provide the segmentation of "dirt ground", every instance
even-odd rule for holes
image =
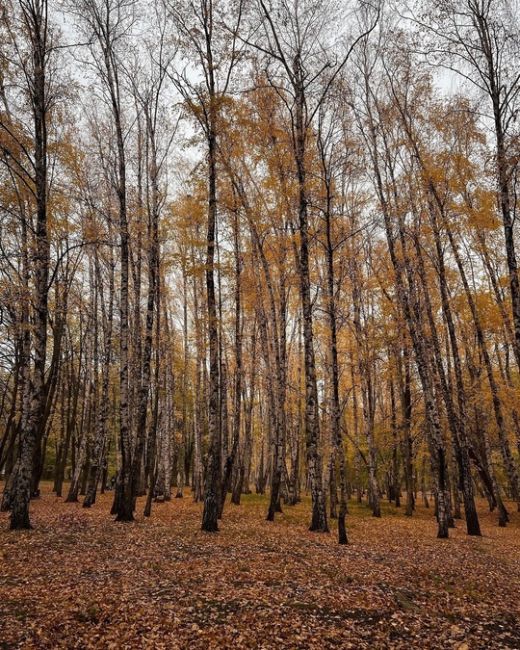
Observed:
[[[143,502],[139,500],[136,523],[116,524],[109,515],[112,493],[103,494],[90,511],[56,498],[45,484],[41,498],[32,503],[33,532],[8,532],[8,513],[0,514],[0,648],[163,648],[167,649],[260,648],[323,649],[408,648],[520,648],[520,516],[510,503],[512,522],[506,529],[497,528],[496,517],[479,504],[483,538],[468,538],[463,522],[458,520],[449,540],[437,540],[433,511],[421,507],[411,519],[391,506],[385,506],[382,519],[373,519],[366,507],[351,503],[348,521],[349,546],[338,547],[333,522],[331,535],[309,533],[309,499],[294,508],[287,507],[274,524],[264,521],[267,497],[245,496],[241,506],[227,505],[218,535],[200,532],[201,504],[194,504],[188,490],[184,498],[154,505],[151,519],[142,518]]]

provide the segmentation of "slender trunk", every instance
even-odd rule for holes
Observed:
[[[242,316],[241,293],[241,278],[242,266],[240,242],[240,225],[238,209],[235,207],[234,216],[234,246],[235,268],[235,370],[234,393],[232,444],[231,452],[226,460],[224,471],[223,487],[221,501],[221,516],[226,496],[226,495],[231,486],[231,479],[239,447],[241,420],[242,377],[243,373],[242,360]]]
[[[21,434],[21,447],[16,469],[15,480],[11,492],[11,506],[10,529],[30,529],[29,506],[34,453],[35,448],[39,445],[46,402],[45,373],[47,346],[48,294],[50,245],[47,227],[47,209],[48,191],[47,168],[47,111],[48,107],[46,66],[49,54],[48,39],[47,4],[46,0],[39,0],[23,8],[23,19],[31,38],[32,76],[29,87],[30,102],[32,106],[33,120],[34,174],[35,178],[36,216],[34,251],[32,263],[34,271],[33,320],[34,335],[33,356],[34,362],[31,380],[32,386],[28,417]]]
[[[94,504],[102,467],[102,463],[107,441],[107,425],[110,403],[109,391],[112,350],[113,313],[114,293],[114,263],[112,253],[110,253],[109,272],[108,305],[105,310],[102,288],[102,279],[99,259],[96,251],[95,261],[98,280],[101,291],[101,298],[104,335],[103,348],[102,381],[100,401],[96,422],[96,428],[93,451],[90,464],[88,482],[83,507],[89,507]]]
[[[326,240],[327,304],[330,346],[330,380],[331,408],[330,416],[331,438],[333,449],[330,471],[331,483],[331,517],[336,514],[332,508],[332,503],[336,496],[336,470],[339,474],[340,493],[338,519],[338,544],[348,544],[345,521],[347,509],[345,459],[341,427],[341,416],[339,394],[339,371],[337,341],[337,321],[335,291],[334,258],[334,248],[332,238],[332,226],[331,222],[332,204],[332,188],[323,150],[322,151],[322,164],[324,173],[326,192],[325,227]]]
[[[138,397],[137,423],[136,442],[133,455],[131,472],[132,480],[132,493],[134,501],[138,495],[143,463],[143,457],[146,440],[146,429],[151,377],[151,364],[153,344],[153,333],[155,306],[157,295],[159,268],[159,230],[160,204],[158,180],[157,155],[155,148],[155,133],[149,119],[147,119],[147,134],[149,141],[151,153],[150,169],[151,203],[148,220],[148,285],[144,343],[142,351],[142,362],[140,370],[141,380]]]
[[[322,461],[319,448],[320,438],[318,399],[314,345],[313,322],[309,259],[308,204],[306,182],[306,164],[305,160],[306,144],[306,129],[304,121],[304,96],[303,83],[300,79],[296,84],[296,106],[294,151],[298,185],[298,220],[300,244],[299,249],[299,275],[302,310],[304,351],[305,387],[305,432],[309,480],[311,489],[312,511],[310,530],[318,532],[329,532],[322,476]],[[301,73],[297,62],[295,66],[297,76]]]
[[[221,445],[219,415],[220,409],[219,402],[220,388],[219,365],[219,344],[217,311],[215,291],[214,265],[215,253],[215,237],[217,213],[217,189],[216,146],[217,142],[215,129],[216,111],[216,101],[213,77],[213,69],[210,64],[211,75],[210,110],[208,141],[208,214],[207,237],[206,266],[206,283],[208,318],[208,336],[210,365],[209,380],[209,396],[208,429],[210,445],[204,487],[204,505],[201,529],[207,532],[218,532],[218,518],[220,501],[221,481]]]
[[[406,342],[404,342],[402,356],[398,351],[398,374],[400,393],[401,419],[401,426],[402,432],[401,443],[403,451],[405,480],[406,486],[406,507],[405,512],[406,516],[412,516],[415,504],[413,477],[413,446],[411,434],[412,414],[412,407],[411,384],[409,350]]]

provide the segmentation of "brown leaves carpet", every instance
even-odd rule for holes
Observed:
[[[264,521],[267,498],[249,495],[238,508],[227,503],[220,534],[210,536],[199,531],[201,506],[193,503],[188,491],[184,499],[154,505],[151,519],[143,519],[140,499],[136,524],[118,524],[109,516],[112,494],[102,495],[92,509],[86,510],[79,504],[65,504],[44,485],[43,496],[32,504],[33,532],[8,532],[8,514],[0,514],[0,648],[153,648],[178,649],[255,648],[276,649],[453,648],[460,650],[483,648],[520,648],[520,515],[512,511],[512,523],[505,529],[498,529],[495,518],[480,504],[482,539],[468,537],[460,520],[448,540],[437,540],[433,511],[420,508],[411,520],[387,505],[382,520],[373,519],[366,507],[352,504],[348,522],[350,546],[338,547],[335,536],[307,532],[309,501],[285,510],[274,524]]]

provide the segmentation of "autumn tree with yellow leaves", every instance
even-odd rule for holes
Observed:
[[[405,22],[379,3],[318,1],[157,2],[146,8],[140,0],[85,1],[51,8],[44,1],[10,1],[2,10],[0,57],[0,320],[2,364],[0,370],[0,468],[5,478],[2,508],[11,512],[11,528],[30,528],[29,500],[38,496],[41,479],[51,479],[56,493],[95,509],[97,494],[114,486],[113,515],[130,522],[145,495],[145,515],[152,516],[152,504],[190,494],[203,505],[202,530],[213,533],[245,493],[269,493],[265,516],[269,522],[311,494],[310,531],[327,533],[330,520],[337,520],[339,542],[346,545],[349,502],[365,503],[374,517],[382,517],[386,499],[412,517],[420,495],[436,516],[439,537],[446,538],[456,519],[465,518],[468,535],[481,535],[477,503],[483,497],[505,527],[512,504],[519,504],[519,300],[516,233],[519,138],[517,119],[519,79],[509,60],[518,52],[519,27],[505,0],[437,2],[414,13],[395,3]],[[468,82],[455,93],[445,92],[447,70]]]

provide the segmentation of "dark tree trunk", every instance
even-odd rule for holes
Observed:
[[[21,4],[24,25],[30,37],[31,49],[30,53],[31,61],[28,68],[31,78],[29,84],[29,94],[33,117],[34,174],[36,203],[36,220],[33,265],[34,288],[33,305],[34,340],[33,351],[34,365],[31,380],[32,386],[28,416],[21,434],[19,458],[15,470],[15,479],[11,492],[11,506],[10,529],[30,529],[29,506],[35,449],[39,445],[46,403],[45,378],[45,370],[47,347],[48,294],[50,246],[47,227],[47,208],[48,192],[47,169],[47,116],[48,106],[46,68],[49,55],[49,38],[46,0],[31,0]]]
[[[215,236],[217,212],[217,204],[216,183],[217,179],[216,158],[216,134],[215,130],[216,110],[215,88],[211,68],[210,119],[208,135],[208,213],[206,267],[206,284],[208,319],[208,337],[210,362],[209,385],[209,401],[208,424],[210,445],[204,487],[204,505],[202,521],[202,530],[208,532],[218,532],[218,522],[221,488],[221,447],[219,414],[220,410],[219,401],[220,390],[219,363],[219,343],[214,271],[215,247]],[[212,51],[209,46],[208,52]]]

